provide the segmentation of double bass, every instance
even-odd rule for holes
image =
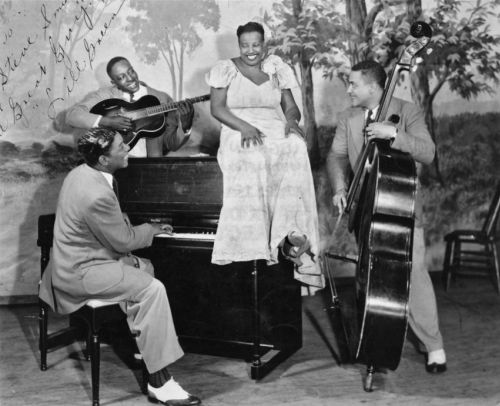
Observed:
[[[391,148],[388,140],[371,140],[365,147],[357,162],[347,196],[347,203],[344,212],[348,214],[348,229],[355,234],[359,253],[356,261],[356,301],[358,324],[355,340],[355,361],[368,365],[364,387],[367,392],[372,390],[373,373],[377,369],[396,369],[400,361],[407,328],[409,292],[412,263],[412,247],[415,217],[415,202],[417,190],[417,174],[415,162],[409,154]],[[415,38],[402,52],[386,83],[375,120],[377,122],[385,121],[391,99],[401,71],[408,70],[413,66],[416,55],[426,47],[432,35],[431,27],[424,22],[415,22],[411,28],[411,35]],[[350,261],[346,256],[328,255],[327,256]],[[327,277],[334,283],[328,272]]]

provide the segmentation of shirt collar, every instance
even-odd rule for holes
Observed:
[[[109,173],[101,171],[99,172],[103,175],[107,182],[113,190],[113,175]]]
[[[139,89],[134,94],[134,101],[136,101],[142,97],[142,96],[147,95],[147,91],[146,87],[141,84],[139,84]],[[123,92],[123,98],[126,100],[130,101],[131,97],[131,94],[127,92]]]

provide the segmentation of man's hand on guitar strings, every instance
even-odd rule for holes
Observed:
[[[192,105],[189,101],[185,100],[181,102],[178,108],[178,111],[181,123],[182,129],[185,133],[186,132],[192,127],[192,123],[194,115],[194,109]]]
[[[133,129],[133,123],[130,118],[118,115],[112,116],[103,116],[99,122],[99,126],[104,127],[115,129],[119,131],[129,131]]]

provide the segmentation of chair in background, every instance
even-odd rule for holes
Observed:
[[[499,237],[496,230],[500,214],[500,182],[499,182],[487,215],[481,230],[456,230],[450,233],[445,236],[446,247],[443,270],[443,276],[445,288],[448,291],[451,280],[460,275],[467,276],[473,276],[478,275],[492,277],[496,289],[500,294],[499,260],[497,244]]]
[[[85,358],[91,362],[92,406],[99,406],[100,347],[100,333],[103,326],[107,324],[125,319],[125,314],[121,309],[118,302],[106,302],[98,300],[91,300],[80,309],[70,314],[70,323],[68,327],[52,333],[48,334],[48,321],[49,305],[39,298],[39,347],[41,359],[40,367],[42,371],[47,370],[47,353],[49,349],[68,344],[81,337],[86,332],[86,345]],[[38,224],[38,235],[37,244],[41,249],[41,272],[42,276],[49,261],[53,238],[53,228],[55,220],[55,214],[39,215]],[[143,364],[143,374],[142,391],[146,394],[147,372]]]

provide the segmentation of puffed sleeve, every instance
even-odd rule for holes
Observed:
[[[262,70],[268,74],[276,78],[280,89],[290,89],[294,88],[298,86],[295,76],[291,67],[286,63],[277,55],[269,55],[263,63]]]
[[[206,74],[205,78],[206,82],[210,87],[217,88],[224,88],[228,86],[234,78],[237,73],[236,65],[230,60],[221,60]]]

